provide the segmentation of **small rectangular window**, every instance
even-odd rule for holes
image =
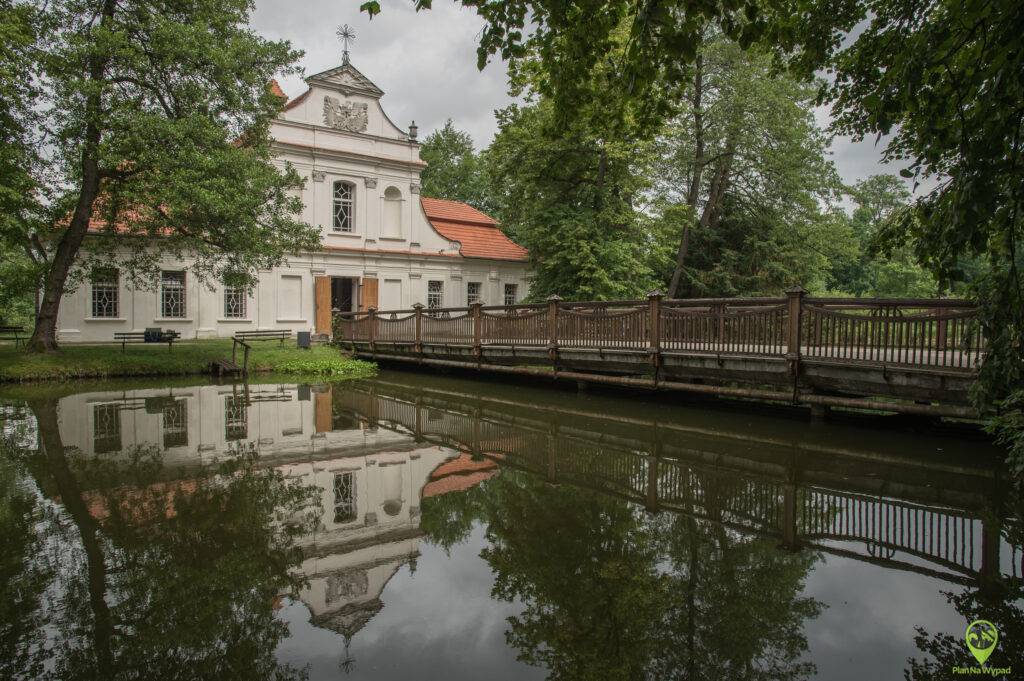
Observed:
[[[334,523],[339,524],[348,523],[354,521],[357,515],[356,500],[355,477],[353,472],[335,473],[333,482],[334,500]]]
[[[517,304],[517,284],[504,284],[504,306],[510,306]]]
[[[224,314],[225,318],[234,319],[246,319],[248,291],[242,286],[224,286]]]
[[[99,454],[117,452],[122,450],[120,408],[121,404],[115,403],[93,405],[93,423],[94,453]]]
[[[91,296],[92,318],[117,318],[119,314],[119,277],[117,269],[105,268],[93,271],[91,285]]]
[[[443,281],[428,281],[427,302],[428,309],[437,309],[443,307]]]
[[[161,276],[161,317],[166,318],[186,318],[186,277],[184,271],[162,271]]]
[[[247,438],[247,411],[244,397],[230,395],[225,398],[224,412],[225,424],[225,437],[227,441],[235,441]]]
[[[481,301],[481,290],[482,286],[480,282],[467,282],[467,305],[472,305]]]
[[[333,231],[350,233],[354,231],[354,185],[348,182],[339,181],[334,183],[333,192]]]
[[[187,401],[183,399],[177,399],[170,405],[164,407],[162,411],[163,429],[163,444],[164,448],[188,446],[188,422]]]

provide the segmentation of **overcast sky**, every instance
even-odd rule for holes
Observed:
[[[505,65],[499,61],[492,62],[481,72],[476,69],[476,47],[483,22],[472,12],[449,0],[435,0],[433,10],[416,13],[410,0],[382,0],[383,12],[372,20],[358,10],[361,0],[257,0],[252,22],[256,30],[266,37],[288,40],[305,54],[300,64],[309,75],[341,64],[341,45],[335,34],[338,27],[347,22],[356,32],[355,44],[350,48],[352,63],[386,93],[381,103],[398,127],[406,128],[415,119],[422,138],[451,118],[457,127],[471,133],[479,149],[489,144],[496,130],[494,111],[508,104]],[[881,149],[873,139],[855,144],[841,137],[833,142],[834,160],[843,179],[850,183],[874,173],[896,173],[899,169],[880,164]],[[283,78],[281,84],[287,95],[296,96],[306,89],[300,77]],[[828,124],[826,111],[817,111],[819,122]]]

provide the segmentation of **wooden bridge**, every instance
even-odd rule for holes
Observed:
[[[516,400],[376,381],[333,392],[333,408],[336,415],[409,434],[417,440],[455,448],[541,477],[554,484],[570,484],[626,499],[654,512],[678,513],[721,524],[735,531],[773,539],[791,550],[809,549],[942,579],[949,582],[982,587],[1001,579],[1024,577],[1024,553],[1006,538],[1016,532],[999,508],[1006,493],[997,459],[958,457],[952,449],[941,459],[924,460],[917,452],[890,451],[873,444],[841,446],[773,433],[750,432],[739,425],[731,430],[528,403],[530,399]]]
[[[541,304],[494,307],[477,304],[467,307],[400,310],[337,314],[334,320],[334,338],[358,355],[388,360],[667,390],[675,390],[809,405],[814,410],[841,407],[976,419],[968,394],[984,356],[985,342],[973,303],[950,299],[858,299],[810,297],[798,287],[782,298],[668,300],[654,292],[647,300],[566,302],[556,296]]]

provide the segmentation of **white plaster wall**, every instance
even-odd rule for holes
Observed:
[[[177,330],[184,339],[231,336],[239,330],[270,330],[315,331],[314,278],[321,275],[379,280],[380,309],[409,309],[416,303],[426,304],[428,280],[444,281],[444,306],[466,306],[466,283],[480,280],[485,304],[502,305],[504,283],[517,283],[520,300],[527,295],[529,285],[527,264],[462,258],[457,247],[434,230],[422,210],[419,193],[420,172],[425,165],[419,158],[419,144],[393,125],[376,98],[334,90],[314,79],[311,93],[300,104],[284,113],[271,127],[278,165],[291,164],[306,182],[299,192],[303,202],[302,220],[321,229],[323,252],[293,255],[285,266],[259,273],[257,286],[250,292],[245,318],[231,319],[224,317],[224,291],[220,283],[201,283],[189,272],[186,276],[187,315],[181,319],[159,318],[159,290],[133,290],[122,280],[120,292],[120,314],[114,319],[91,319],[91,287],[87,282],[64,297],[57,324],[61,342],[112,343],[114,332],[141,331],[149,327]],[[368,104],[368,127],[365,133],[344,132],[324,127],[323,102],[325,96]],[[338,180],[350,181],[355,187],[355,221],[353,233],[333,232],[333,183]],[[401,230],[396,236],[388,234],[383,223],[384,192],[391,186],[401,193]],[[298,295],[285,296],[281,277],[299,277]],[[190,261],[166,261],[163,268],[171,270],[189,269]],[[146,351],[160,351],[156,345]]]

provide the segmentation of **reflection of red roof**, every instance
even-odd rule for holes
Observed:
[[[469,454],[464,453],[442,463],[431,472],[430,479],[422,489],[421,498],[427,498],[457,491],[461,491],[469,489],[491,477],[497,472],[498,465],[489,459],[474,461]]]
[[[438,480],[433,480],[424,485],[421,496],[421,498],[428,498],[452,492],[468,490],[473,487],[494,475],[497,471],[484,471],[462,475],[449,476]]]
[[[480,211],[462,202],[431,198],[421,196],[421,202],[425,215],[437,232],[447,239],[460,242],[462,256],[470,257],[503,260],[524,261],[528,259],[528,251],[511,240],[500,230],[496,221]]]
[[[466,474],[474,472],[497,469],[497,465],[489,459],[483,459],[478,461],[474,461],[469,454],[462,453],[457,457],[447,460],[441,464],[430,473],[430,479],[435,480],[449,475],[462,474]]]
[[[138,526],[164,519],[176,517],[175,499],[179,494],[190,495],[198,489],[196,480],[186,479],[177,481],[157,482],[141,488],[118,488],[111,496],[118,504],[118,513]],[[108,497],[99,491],[83,491],[82,498],[91,516],[100,521],[106,520],[111,514]]]

